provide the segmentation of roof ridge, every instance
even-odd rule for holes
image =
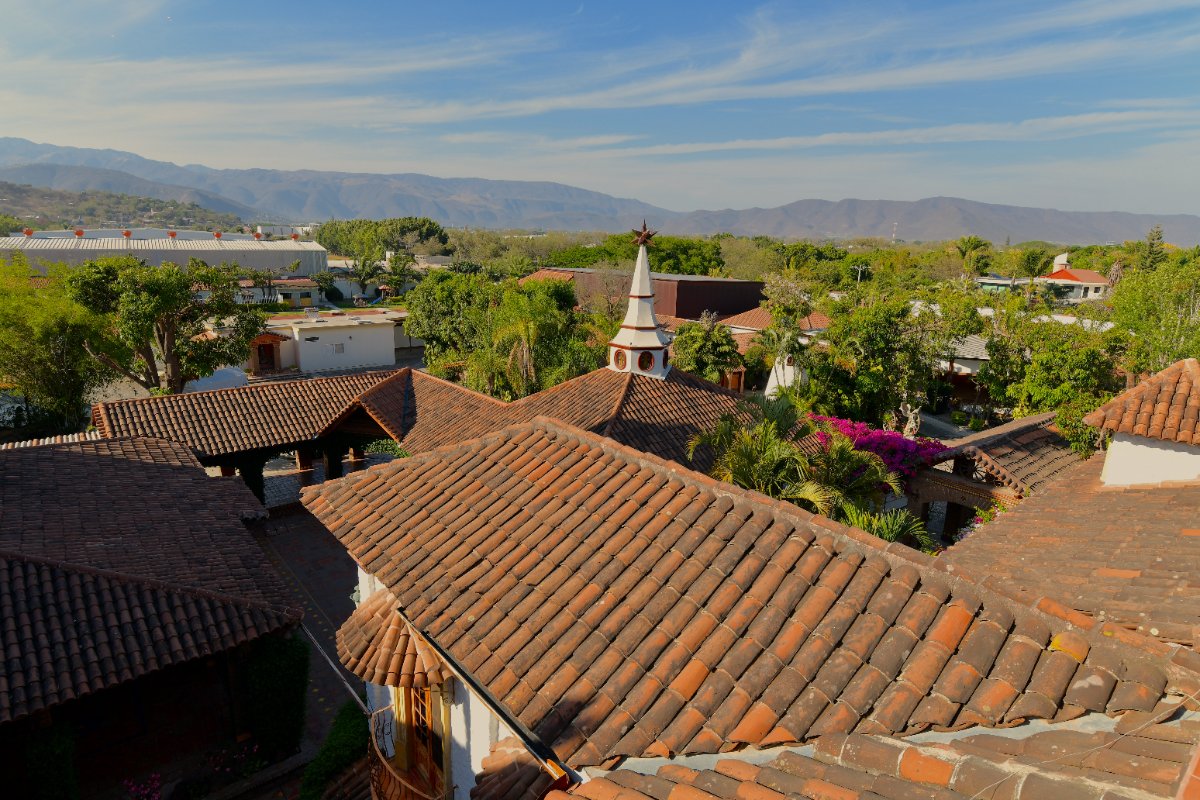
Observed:
[[[303,617],[302,609],[198,587],[193,587],[155,578],[33,555],[7,549],[0,549],[0,559],[4,559],[42,565],[57,569],[104,578],[124,583],[134,584],[214,600],[233,605],[262,609],[297,620]]]
[[[451,387],[462,392],[478,396],[506,408],[520,400],[508,402],[477,391],[463,385],[447,379],[436,376],[424,370],[417,369],[412,371],[412,375],[422,377],[422,379],[431,380],[443,385]]]
[[[1107,621],[1101,622],[1048,596],[1033,598],[1026,593],[988,577],[981,578],[952,564],[899,543],[889,543],[870,534],[808,511],[793,504],[733,485],[646,452],[638,450],[606,436],[576,428],[554,418],[539,415],[526,422],[514,424],[481,436],[353,473],[356,482],[369,474],[400,469],[496,439],[513,440],[517,431],[541,429],[579,440],[592,442],[602,448],[619,454],[635,464],[665,471],[685,484],[731,499],[758,503],[792,519],[822,529],[864,557],[873,553],[884,559],[890,567],[909,566],[917,570],[923,580],[934,580],[1001,603],[1020,607],[1022,611],[1053,619],[1077,629],[1093,644],[1116,643],[1139,650],[1145,655],[1164,661],[1162,666],[1178,678],[1180,669],[1190,674],[1193,688],[1200,692],[1200,653],[1164,643]],[[304,488],[301,501],[307,506],[321,495],[324,484]]]
[[[1083,423],[1095,427],[1106,426],[1109,413],[1118,409],[1124,411],[1129,405],[1131,401],[1143,399],[1146,395],[1153,393],[1166,380],[1178,374],[1186,373],[1193,379],[1193,392],[1200,392],[1200,362],[1193,356],[1173,363],[1144,379],[1135,386],[1122,392],[1083,417]]]
[[[388,430],[388,426],[374,414],[370,408],[363,402],[366,395],[397,379],[407,376],[411,376],[413,369],[409,367],[403,367],[379,382],[364,390],[349,400],[344,408],[318,432],[317,437],[325,435],[329,430],[345,421],[353,412],[357,408],[361,408],[369,414],[384,431],[395,438],[395,434]]]
[[[621,391],[619,392],[603,431],[604,436],[610,436],[611,432],[622,409],[633,385],[634,372],[627,372],[624,377],[624,384]]]
[[[265,391],[276,387],[305,385],[317,382],[329,382],[375,375],[388,375],[389,377],[398,370],[373,370],[342,375],[306,377],[295,380],[279,381],[213,389],[165,395],[152,395],[145,397],[125,398],[117,400],[102,401],[93,407],[93,419],[97,410],[122,405],[164,401],[197,396],[210,396],[215,394],[257,391]]]

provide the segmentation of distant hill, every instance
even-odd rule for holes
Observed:
[[[0,181],[74,192],[96,190],[132,196],[174,201],[186,204],[191,203],[222,214],[232,215],[246,221],[253,221],[260,215],[254,208],[229,200],[215,193],[186,186],[171,185],[145,179],[117,170],[81,166],[41,163],[18,166],[0,167]]]
[[[85,227],[116,226],[135,227],[147,223],[161,227],[231,228],[239,224],[238,216],[216,212],[193,203],[93,190],[80,191],[62,191],[0,181],[0,216],[10,216],[35,228],[58,228],[63,226],[80,225]],[[10,231],[0,231],[1,236]]]
[[[1142,239],[1154,224],[1161,224],[1167,241],[1187,246],[1200,242],[1200,216],[1135,214],[1122,212],[1074,212],[983,203],[959,198],[937,197],[913,201],[894,201],[849,199],[840,201],[802,200],[778,208],[690,212],[662,227],[685,233],[728,231],[742,235],[766,235],[784,238],[815,238],[892,237],[894,223],[897,237],[907,241],[929,241],[955,239],[970,233],[997,243],[1039,240],[1068,244],[1083,244]]]
[[[667,233],[730,233],[795,238],[891,237],[895,223],[898,237],[905,240],[945,240],[973,233],[996,242],[1040,239],[1063,243],[1099,243],[1142,238],[1150,227],[1161,223],[1166,240],[1186,247],[1200,243],[1200,216],[1133,214],[1118,212],[1074,212],[989,204],[944,196],[914,201],[849,200],[801,200],[778,208],[675,212],[638,201],[551,182],[497,181],[473,178],[440,178],[417,174],[383,174],[252,169],[226,170],[156,161],[127,152],[46,145],[15,138],[0,138],[0,180],[13,173],[36,185],[110,189],[159,197],[185,198],[208,208],[236,213],[246,219],[298,223],[357,217],[428,216],[447,226],[463,227],[622,231],[645,219]]]

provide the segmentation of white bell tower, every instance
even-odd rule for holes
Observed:
[[[646,246],[656,232],[648,230],[644,221],[642,230],[634,230],[639,248],[630,291],[628,309],[619,331],[609,344],[608,368],[614,371],[645,375],[659,379],[665,379],[670,369],[667,350],[669,341],[665,333],[658,327],[653,308],[653,288],[648,261]]]

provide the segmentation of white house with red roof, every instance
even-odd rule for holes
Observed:
[[[1106,277],[1093,270],[1074,268],[1069,265],[1069,254],[1063,253],[1055,258],[1052,272],[1047,275],[1036,279],[1037,283],[1048,284],[1059,289],[1063,294],[1061,298],[1064,302],[1073,303],[1106,297],[1111,288],[1111,283]]]

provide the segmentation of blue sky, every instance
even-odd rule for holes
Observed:
[[[45,0],[7,13],[0,34],[0,134],[63,145],[125,149],[156,159],[218,167],[341,170],[557,181],[680,210],[778,205],[804,198],[912,199],[945,194],[990,202],[1080,210],[1200,213],[1200,2],[1160,0],[944,3],[866,2],[479,2],[185,2],[173,0]]]

